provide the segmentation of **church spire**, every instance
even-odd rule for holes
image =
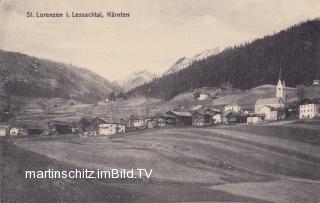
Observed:
[[[279,79],[283,84],[284,82],[283,67],[283,58],[281,55],[281,63],[279,73]]]
[[[282,57],[281,58],[281,64],[279,73],[279,77],[278,82],[276,88],[276,97],[281,98],[284,102],[285,100],[285,84],[283,72],[283,68]]]

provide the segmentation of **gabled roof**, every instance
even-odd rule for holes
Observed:
[[[211,111],[212,112],[220,113],[222,112],[218,109],[210,108],[211,107],[208,107],[204,108],[200,111],[205,112]]]
[[[173,111],[173,110],[166,113],[168,114],[172,114],[176,116],[189,117],[191,116],[191,113],[189,112]]]
[[[265,105],[260,108],[259,109],[259,110],[265,107],[269,108],[271,111],[282,111],[285,109],[283,108],[276,108],[272,106],[266,105]]]
[[[0,129],[5,129],[6,130],[10,128],[10,125],[2,125],[1,124]]]
[[[144,118],[133,115],[130,115],[129,118],[129,120],[140,120],[144,119]]]
[[[264,105],[273,104],[277,104],[284,103],[282,99],[280,98],[274,97],[272,98],[267,98],[259,99],[256,101],[256,105]]]
[[[225,107],[230,106],[241,106],[235,103],[231,103],[226,105],[225,106]]]
[[[63,121],[56,120],[52,120],[48,122],[48,124],[59,125],[71,125],[72,123],[71,122]]]
[[[109,117],[97,117],[94,119],[98,119],[102,120],[105,124],[124,124],[124,122],[123,122],[118,119],[113,118]]]

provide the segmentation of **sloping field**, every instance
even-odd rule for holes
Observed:
[[[101,138],[95,139],[82,139],[74,138],[70,139],[40,140],[30,140],[26,139],[17,141],[17,145],[26,149],[75,166],[100,169],[119,168],[140,168],[153,169],[152,178],[157,184],[165,183],[171,186],[174,182],[183,185],[196,184],[199,189],[207,188],[206,195],[219,191],[230,194],[232,198],[226,201],[256,201],[298,202],[318,202],[320,197],[317,191],[320,191],[320,150],[317,145],[296,139],[292,139],[288,136],[269,136],[262,134],[257,130],[242,132],[241,127],[231,128],[215,129],[211,128],[201,129],[188,128],[155,130],[135,133],[112,139]],[[201,192],[196,195],[189,194],[192,201],[222,201],[218,197],[200,198]],[[177,201],[179,194],[185,194],[186,190],[182,186],[180,191],[173,195],[171,200]],[[277,187],[275,197],[269,195],[274,192]],[[271,132],[278,127],[269,127]],[[304,129],[305,134],[311,133],[311,131]],[[253,199],[243,200],[244,197]],[[264,126],[264,134],[267,128]],[[252,192],[253,187],[256,192]]]

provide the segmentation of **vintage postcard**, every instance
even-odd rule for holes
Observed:
[[[320,203],[320,0],[0,0],[0,202],[232,202],[277,202]]]

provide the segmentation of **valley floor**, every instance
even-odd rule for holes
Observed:
[[[230,202],[320,202],[320,141],[319,130],[283,126],[237,126],[222,128],[175,128],[132,133],[125,136],[111,139],[105,138],[82,139],[73,137],[18,139],[13,142],[1,142],[1,150],[3,175],[1,184],[2,200],[44,200],[42,195],[49,194],[48,199],[56,201],[125,201],[148,202],[207,201]],[[140,168],[153,169],[152,179],[134,180],[72,180],[68,179],[48,180],[27,180],[21,177],[25,170],[29,169],[40,170],[45,168],[60,169],[89,168],[103,170],[113,168]]]

